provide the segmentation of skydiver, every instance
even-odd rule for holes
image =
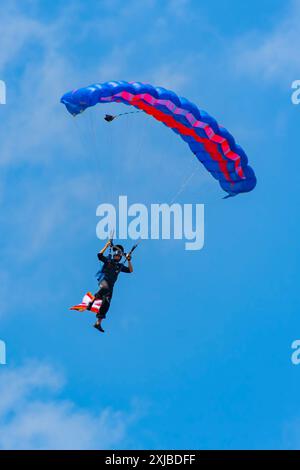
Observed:
[[[129,273],[133,273],[133,267],[131,261],[131,253],[125,254],[124,249],[122,245],[113,245],[111,240],[109,240],[98,254],[98,258],[103,264],[98,280],[99,284],[99,290],[95,293],[95,298],[89,305],[87,310],[90,310],[95,299],[101,299],[102,303],[98,313],[97,314],[97,320],[94,326],[97,329],[101,332],[104,332],[102,325],[102,320],[106,317],[106,313],[108,312],[113,294],[114,285],[120,272]],[[114,255],[108,257],[104,255],[105,251],[110,247],[112,250]],[[125,266],[121,261],[123,255],[128,262],[128,266]]]

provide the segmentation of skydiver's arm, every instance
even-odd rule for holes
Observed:
[[[131,262],[131,256],[129,253],[126,257],[126,258],[128,262],[128,268],[130,273],[134,272],[133,271],[133,266]]]
[[[111,241],[109,240],[102,249],[99,253],[100,254],[104,254],[104,253],[111,244]]]
[[[107,257],[103,255],[105,254],[104,253],[111,244],[111,241],[109,240],[98,254],[98,256],[97,254],[99,260],[103,262],[107,261]]]
[[[125,256],[127,261],[128,261],[128,266],[125,266],[123,263],[121,266],[121,272],[128,273],[132,273],[133,271],[133,267],[131,261],[131,255],[128,254]]]

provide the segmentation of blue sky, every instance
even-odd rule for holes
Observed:
[[[0,366],[0,448],[134,448],[275,449],[300,447],[298,397],[299,369],[291,364],[291,342],[299,337],[298,255],[299,159],[298,129],[300,108],[291,104],[291,83],[300,76],[300,63],[298,49],[300,9],[297,1],[263,0],[246,3],[235,0],[209,2],[188,0],[74,1],[25,0],[1,2],[0,78],[7,83],[7,104],[0,107],[0,205],[1,242],[0,291],[3,302],[0,312],[0,337],[7,345],[7,366]],[[254,192],[224,201],[218,185],[201,166],[177,202],[205,203],[205,247],[199,252],[186,252],[182,241],[144,241],[134,255],[135,274],[120,278],[106,324],[107,333],[101,336],[92,328],[92,316],[68,312],[68,307],[78,301],[86,290],[95,290],[96,252],[103,244],[95,236],[97,204],[116,201],[119,194],[127,194],[130,202],[169,202],[183,181],[198,165],[184,143],[172,132],[145,116],[137,115],[108,127],[102,118],[104,112],[113,112],[122,108],[105,106],[90,110],[97,141],[89,140],[89,117],[82,115],[77,127],[58,100],[67,90],[110,79],[139,80],[170,88],[198,104],[224,124],[244,147],[259,180]]]

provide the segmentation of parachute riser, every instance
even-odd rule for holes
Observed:
[[[104,119],[105,120],[108,122],[111,122],[117,118],[125,115],[134,114],[144,112],[141,110],[137,110],[139,111],[132,111],[128,112],[120,113],[116,115],[105,114]]]

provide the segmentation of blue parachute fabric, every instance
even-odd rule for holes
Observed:
[[[61,99],[70,113],[74,116],[99,103],[117,102],[132,106],[149,114],[169,127],[185,141],[201,163],[221,185],[222,189],[232,196],[237,194],[251,191],[256,185],[256,177],[253,169],[249,166],[247,157],[244,151],[235,141],[234,137],[210,115],[185,98],[177,96],[174,92],[161,87],[157,87],[139,82],[110,81],[100,84],[96,84],[65,93]]]

